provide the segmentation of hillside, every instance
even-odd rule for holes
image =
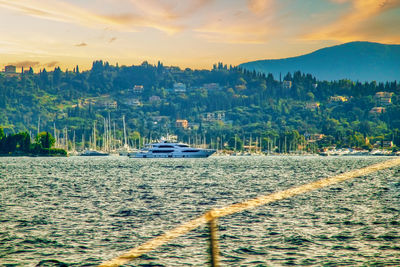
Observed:
[[[95,61],[91,70],[82,72],[78,70],[62,72],[57,66],[53,71],[42,70],[38,73],[0,73],[0,123],[6,135],[26,131],[33,139],[38,132],[48,131],[55,134],[58,140],[70,139],[88,145],[95,124],[97,128],[99,146],[103,145],[106,129],[113,134],[115,144],[121,144],[118,140],[123,140],[124,118],[130,144],[137,144],[142,138],[153,139],[172,134],[177,135],[179,140],[190,143],[194,141],[210,143],[215,147],[225,143],[234,146],[235,135],[248,145],[257,138],[263,138],[263,146],[274,143],[280,146],[279,151],[296,150],[296,144],[304,143],[304,138],[327,136],[317,146],[365,147],[382,140],[391,141],[400,147],[400,84],[396,82],[376,83],[357,83],[345,80],[331,82],[319,81],[311,75],[297,72],[285,76],[286,83],[281,83],[271,76],[244,70],[219,63],[211,70],[194,70],[165,66],[161,63],[152,66],[146,62],[136,66],[113,66],[101,61]]]
[[[349,79],[355,81],[373,81],[382,82],[400,80],[400,45],[390,45],[366,42],[352,42],[321,49],[305,55],[289,58],[273,60],[262,60],[244,63],[238,66],[252,71],[254,70],[268,74],[272,73],[275,78],[279,78],[280,72],[283,76],[289,72],[300,71],[304,73],[310,73],[320,80],[332,80]]]

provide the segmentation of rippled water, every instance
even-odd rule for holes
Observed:
[[[118,255],[182,223],[201,215],[212,207],[219,207],[238,202],[372,164],[387,159],[382,157],[340,157],[336,158],[304,157],[213,157],[205,159],[130,159],[122,157],[92,158],[71,157],[67,158],[0,158],[0,264],[7,266],[57,266],[92,266]],[[219,219],[221,260],[222,266],[283,266],[287,265],[332,266],[400,266],[400,167],[397,167],[245,212]],[[202,227],[132,262],[131,266],[204,266],[208,263],[207,244],[207,227]]]

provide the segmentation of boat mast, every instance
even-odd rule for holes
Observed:
[[[76,133],[74,129],[73,142],[73,151],[76,151],[76,143],[75,145],[76,139]]]
[[[112,148],[112,133],[111,122],[110,111],[108,114],[108,150],[109,152]]]
[[[112,137],[113,143],[113,148],[115,151],[116,147],[116,141],[115,143],[116,137],[116,126],[115,121],[114,119],[113,126],[113,139]]]
[[[123,128],[124,132],[124,147],[126,148],[128,146],[127,141],[126,127],[125,122],[125,115],[123,115],[123,126],[124,130]]]
[[[37,132],[37,136],[39,136],[40,130],[40,114],[38,120]]]
[[[103,118],[104,123],[104,127],[103,142],[103,151],[107,151],[107,136],[108,138],[107,130],[108,126],[107,128],[107,122],[106,118]]]
[[[82,143],[81,147],[82,149],[80,150],[84,151],[85,147],[85,142],[84,133],[82,133]]]
[[[96,140],[96,121],[94,121],[93,130],[93,149],[96,150],[96,145],[97,147]]]
[[[64,130],[64,138],[65,146],[65,150],[68,151],[68,140],[67,131],[67,127],[65,127]]]
[[[236,154],[237,148],[237,136],[235,133],[234,142],[234,151]]]
[[[55,147],[58,148],[58,139],[56,133],[56,126],[54,121],[54,133],[55,143]]]

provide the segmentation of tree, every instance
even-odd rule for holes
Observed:
[[[40,144],[42,148],[47,149],[51,148],[54,145],[55,141],[54,137],[48,132],[41,132],[36,138],[36,143]]]
[[[4,131],[2,127],[0,127],[0,142],[5,136]]]
[[[243,141],[237,136],[233,136],[235,137],[231,137],[228,141],[228,145],[230,149],[235,149],[241,151],[243,148]]]
[[[58,86],[60,84],[62,72],[60,68],[61,67],[56,67],[53,72],[53,84],[54,86]]]
[[[358,127],[360,132],[363,134],[364,138],[365,138],[370,134],[372,129],[371,130],[371,126],[369,122],[367,121],[362,121],[359,125]]]
[[[312,92],[308,92],[307,95],[307,100],[310,101],[314,101],[315,97],[313,93]]]
[[[15,134],[14,137],[16,141],[17,145],[17,150],[24,152],[29,152],[30,150],[30,148],[31,142],[29,133],[25,132],[20,132],[22,133]]]

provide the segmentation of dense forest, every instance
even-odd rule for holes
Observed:
[[[232,146],[235,139],[235,144],[246,145],[252,140],[261,143],[264,149],[269,148],[273,141],[280,151],[298,148],[301,144],[313,142],[318,147],[330,146],[368,148],[383,141],[393,141],[394,145],[400,146],[400,84],[395,81],[383,83],[363,83],[348,80],[330,81],[319,81],[311,75],[298,72],[283,74],[279,78],[218,63],[210,70],[181,69],[177,67],[167,67],[160,63],[152,65],[145,62],[136,66],[114,66],[102,61],[95,61],[90,71],[80,71],[78,66],[71,71],[63,71],[57,67],[51,71],[43,69],[37,74],[31,69],[22,73],[0,73],[0,122],[6,134],[25,132],[32,135],[40,131],[50,131],[58,139],[63,138],[82,145],[91,141],[94,124],[97,130],[99,145],[107,140],[124,140],[123,121],[125,121],[130,144],[135,144],[138,139],[156,139],[169,134],[177,135],[179,140],[192,143],[196,141],[222,147]],[[287,148],[287,143],[293,144],[291,148]]]

